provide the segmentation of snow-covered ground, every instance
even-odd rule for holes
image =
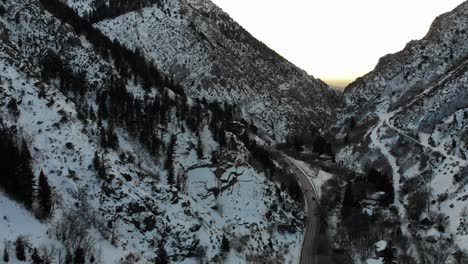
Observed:
[[[226,263],[247,263],[249,259],[275,259],[287,263],[296,263],[303,230],[300,219],[301,208],[262,173],[249,164],[249,153],[233,134],[229,134],[231,150],[226,149],[218,153],[219,147],[208,128],[206,119],[200,125],[203,157],[199,158],[196,151],[198,136],[188,128],[184,121],[172,113],[167,126],[156,131],[162,140],[161,152],[156,158],[122,127],[114,128],[119,144],[116,150],[102,147],[97,122],[87,118],[86,122],[79,118],[80,110],[76,98],[59,90],[59,81],[53,80],[48,84],[41,81],[39,63],[45,53],[57,53],[71,69],[83,73],[85,82],[90,83],[90,92],[78,102],[89,105],[97,111],[96,93],[109,78],[117,78],[118,72],[112,62],[100,57],[84,36],[78,36],[44,11],[37,1],[28,0],[25,4],[10,0],[5,2],[8,12],[0,18],[2,33],[0,49],[0,110],[2,114],[1,126],[18,128],[19,136],[26,140],[33,159],[32,169],[36,176],[43,169],[54,191],[56,204],[55,216],[48,221],[40,222],[29,212],[0,192],[0,247],[6,240],[12,246],[18,236],[27,236],[32,247],[40,248],[42,244],[55,245],[60,250],[64,250],[63,245],[48,230],[61,221],[64,214],[75,209],[82,194],[89,207],[85,213],[96,218],[101,226],[88,230],[95,241],[95,250],[104,263],[115,263],[132,254],[141,258],[134,263],[148,263],[155,257],[155,245],[162,243],[174,263],[221,262],[224,254]],[[181,187],[179,191],[167,183],[167,171],[164,167],[167,145],[173,133],[177,138],[174,156],[174,168]],[[146,92],[132,82],[127,82],[127,89],[138,98],[154,98],[155,90]],[[99,179],[93,165],[94,153],[99,153],[109,178]],[[221,238],[225,235],[230,242],[231,250],[226,253],[221,253]],[[7,107],[11,99],[16,99],[18,112],[14,113]],[[213,151],[219,155],[217,164],[212,162]],[[109,233],[114,235],[113,244],[110,243]],[[295,232],[285,231],[284,226],[289,227]],[[43,89],[44,95],[38,95]]]
[[[307,178],[312,185],[315,189],[319,198],[321,195],[321,191],[323,184],[328,180],[335,176],[334,175],[319,169],[320,168],[312,168],[311,165],[301,160],[295,159],[291,157],[287,157],[298,166],[307,176]]]
[[[210,101],[225,101],[237,104],[247,120],[253,120],[265,136],[275,141],[282,141],[295,123],[302,127],[305,122],[317,125],[323,124],[332,112],[331,108],[337,95],[326,84],[312,77],[285,60],[256,40],[212,2],[204,0],[192,0],[190,1],[161,1],[161,6],[155,5],[98,22],[95,26],[106,35],[133,50],[137,49],[149,59],[156,62],[163,72],[179,81],[190,95],[197,98],[204,98]],[[67,0],[76,10],[79,5],[73,0]]]

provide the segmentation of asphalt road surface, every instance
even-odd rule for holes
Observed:
[[[318,264],[316,250],[317,252],[318,233],[319,229],[318,208],[317,199],[318,201],[317,193],[315,188],[307,178],[307,174],[293,159],[288,156],[283,154],[284,158],[287,163],[292,169],[303,191],[305,198],[306,205],[307,219],[306,230],[302,247],[300,260],[300,264]]]

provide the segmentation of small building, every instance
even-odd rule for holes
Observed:
[[[424,212],[420,215],[419,220],[419,224],[424,227],[429,228],[434,224],[430,219],[428,215],[426,215],[428,214]]]

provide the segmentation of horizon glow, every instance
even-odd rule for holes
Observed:
[[[400,51],[411,40],[423,38],[429,29],[432,22],[438,15],[450,11],[465,1],[459,0],[358,0],[353,1],[345,0],[290,0],[286,2],[277,0],[212,0],[255,37],[287,59],[310,74],[325,81],[332,86],[341,88],[350,82],[372,70],[382,56]]]

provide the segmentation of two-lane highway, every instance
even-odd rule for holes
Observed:
[[[286,162],[293,170],[294,174],[300,185],[304,194],[306,204],[307,220],[306,231],[304,237],[301,253],[300,264],[318,264],[316,250],[317,252],[317,242],[319,227],[318,204],[317,205],[318,198],[317,193],[315,187],[308,179],[307,173],[290,157],[284,154],[282,154]]]

